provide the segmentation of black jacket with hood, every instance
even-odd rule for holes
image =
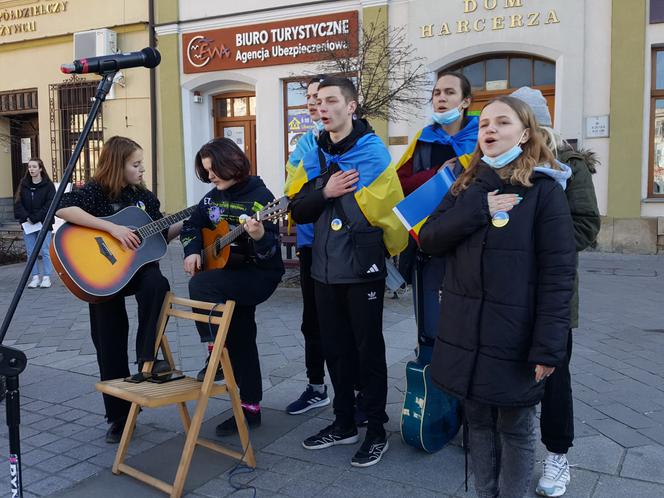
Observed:
[[[186,257],[192,254],[200,254],[203,249],[203,241],[201,233],[202,228],[213,230],[222,219],[227,221],[230,228],[237,226],[241,215],[253,215],[274,199],[273,195],[268,189],[260,177],[251,176],[225,190],[212,189],[201,200],[189,219],[185,220],[180,236]],[[265,235],[256,242],[244,232],[231,246],[231,259],[227,268],[237,269],[245,265],[255,265],[262,269],[274,272],[279,279],[285,273],[280,249],[278,226],[274,223],[264,221]]]
[[[14,203],[14,217],[21,223],[28,221],[35,223],[44,221],[46,214],[55,194],[55,188],[53,182],[43,177],[40,183],[34,184],[30,178],[24,178],[21,182],[19,187],[21,191],[19,200]],[[52,222],[49,228],[52,229]]]
[[[431,376],[435,383],[453,395],[497,406],[532,406],[540,401],[545,383],[535,383],[534,367],[538,364],[556,367],[565,359],[576,258],[573,229],[568,204],[561,185],[545,173],[533,173],[531,188],[503,182],[495,171],[481,162],[475,181],[455,198],[450,191],[422,228],[419,235],[422,249],[429,254],[446,256],[446,274],[443,282],[440,323],[431,365]],[[509,212],[509,222],[501,228],[492,225],[486,194],[495,191],[520,194],[524,199]]]

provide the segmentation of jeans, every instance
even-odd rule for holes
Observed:
[[[571,359],[573,339],[572,332],[570,328],[568,337],[567,356],[564,363],[556,368],[554,372],[546,381],[544,395],[541,402],[541,415],[540,419],[541,439],[548,451],[553,453],[566,454],[573,445],[574,430],[573,402],[569,364]]]
[[[51,277],[52,272],[52,268],[49,251],[49,247],[52,233],[48,231],[40,251],[40,255],[42,256],[42,275]],[[37,239],[40,232],[39,231],[28,234],[23,234],[28,259],[34,250]],[[39,275],[38,266],[38,260],[36,260],[31,272],[31,276]]]
[[[464,400],[464,409],[469,431],[469,449],[477,496],[481,498],[519,498],[525,496],[529,491],[534,462],[536,437],[535,432],[535,407],[498,407],[470,400]]]

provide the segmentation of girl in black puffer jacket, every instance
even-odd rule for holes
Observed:
[[[573,227],[563,186],[570,174],[569,168],[557,162],[545,146],[530,107],[515,98],[499,97],[485,106],[480,117],[478,150],[467,170],[462,174],[420,232],[421,249],[430,254],[447,256],[441,307],[440,328],[431,365],[432,378],[444,390],[464,400],[470,450],[478,497],[520,497],[527,493],[534,463],[535,435],[535,407],[543,393],[543,381],[564,360],[576,261]]]
[[[24,226],[24,240],[28,259],[33,251],[39,234],[39,230],[27,233],[32,226],[43,222],[46,214],[55,194],[55,187],[44,167],[42,160],[38,158],[31,158],[24,176],[15,195],[14,214],[16,219],[22,224],[27,222],[29,224]],[[38,260],[36,260],[31,273],[32,277],[28,285],[29,289],[38,287],[47,288],[51,286],[51,279],[52,267],[49,252],[49,247],[51,236],[52,222],[48,233],[39,252],[42,258],[42,278],[40,283]]]

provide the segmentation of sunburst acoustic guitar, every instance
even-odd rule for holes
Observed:
[[[141,267],[150,262],[158,260],[166,254],[167,243],[161,232],[169,226],[189,217],[197,206],[193,206],[174,214],[155,221],[143,210],[131,205],[104,219],[133,229],[142,242],[137,250],[125,249],[119,241],[104,231],[65,222],[55,233],[49,249],[53,265],[62,281],[69,290],[80,299],[93,303],[102,302],[109,299],[123,288]]]
[[[201,265],[203,270],[221,269],[225,267],[228,262],[231,255],[230,246],[237,238],[245,232],[242,223],[231,229],[229,229],[228,221],[221,219],[214,229],[202,229],[202,235],[204,248],[201,252]],[[289,199],[285,196],[269,203],[262,209],[251,217],[259,221],[275,221],[285,218],[288,214]]]

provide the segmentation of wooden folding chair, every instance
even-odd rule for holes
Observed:
[[[164,332],[169,318],[175,317],[213,324],[218,327],[214,345],[203,382],[198,382],[195,378],[189,377],[158,384],[152,382],[130,383],[120,379],[98,382],[95,389],[102,392],[131,402],[131,406],[112,469],[113,474],[125,473],[176,498],[181,497],[194,450],[197,444],[240,460],[254,468],[256,463],[241,405],[240,397],[225,343],[235,304],[232,300],[220,305],[176,297],[170,291],[165,297],[158,323],[155,352],[161,351],[173,370],[175,365],[170,347]],[[176,403],[186,432],[186,438],[174,483],[169,484],[124,463],[140,407],[155,408]],[[242,446],[242,453],[198,437],[209,397],[224,393],[229,395]],[[209,316],[201,313],[176,309],[174,305],[210,311],[222,312],[222,316]],[[221,362],[225,379],[224,383],[213,383],[217,368]],[[185,401],[195,401],[196,405],[193,420],[190,416]],[[145,362],[142,371],[148,375],[151,371],[153,362]]]

